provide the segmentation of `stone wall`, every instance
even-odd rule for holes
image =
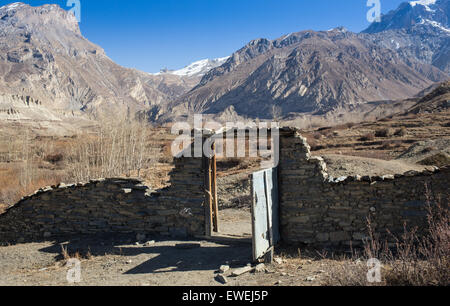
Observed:
[[[367,218],[370,217],[374,229],[376,233],[389,240],[393,237],[388,234],[388,230],[395,234],[403,231],[405,221],[410,226],[417,226],[424,228],[426,220],[426,185],[433,194],[439,195],[448,197],[450,173],[449,168],[426,171],[421,173],[413,172],[393,176],[389,175],[381,177],[361,177],[357,176],[336,178],[329,176],[325,162],[322,158],[311,156],[310,149],[305,139],[295,129],[285,128],[280,131],[280,162],[279,166],[280,210],[281,235],[284,242],[296,244],[301,243],[316,245],[360,245],[367,234]]]
[[[146,233],[176,236],[197,235],[205,235],[204,208],[204,175],[201,158],[177,158],[175,162],[175,167],[171,174],[171,186],[161,190],[153,191],[139,180],[122,178],[93,180],[88,183],[82,183],[71,185],[63,185],[43,188],[32,195],[23,199],[4,214],[0,216],[0,242],[17,242],[62,236],[85,234],[110,233]]]
[[[405,221],[411,226],[424,227],[426,220],[426,186],[435,194],[448,197],[450,169],[446,168],[419,173],[413,172],[393,176],[371,177],[356,176],[333,178],[327,172],[326,164],[322,158],[311,156],[310,147],[296,129],[285,128],[280,130],[280,151],[279,176],[281,238],[285,243],[338,246],[351,244],[358,247],[367,234],[367,217],[371,219],[375,231],[385,237],[391,237],[387,232],[402,233]],[[183,158],[175,158],[175,167],[171,174],[171,186],[161,190],[153,191],[139,180],[122,178],[96,180],[85,183],[47,187],[22,200],[0,217],[0,242],[17,242],[72,235],[106,233],[126,233],[159,234],[171,236],[205,235],[205,198],[204,181],[205,175],[202,158]]]

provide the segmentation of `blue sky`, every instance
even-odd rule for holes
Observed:
[[[108,56],[121,65],[149,72],[157,72],[162,68],[179,69],[196,60],[207,58],[214,58],[227,56],[243,46],[252,39],[261,38],[275,39],[285,34],[309,29],[316,30],[326,30],[342,25],[352,31],[359,32],[369,25],[366,16],[368,9],[366,0],[158,0],[81,0],[81,31],[86,38],[104,48]],[[30,0],[21,2],[36,6],[48,3],[55,3],[67,9],[67,0]],[[402,0],[381,0],[382,13],[398,7]],[[0,1],[1,6],[17,1]]]

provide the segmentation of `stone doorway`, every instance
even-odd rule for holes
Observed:
[[[219,153],[204,157],[205,188],[206,210],[205,214],[206,218],[206,234],[212,236],[221,236],[233,238],[244,238],[251,241],[253,233],[252,220],[252,205],[253,201],[252,192],[252,174],[261,170],[263,165],[267,164],[268,158],[261,157],[261,148],[265,148],[264,154],[270,153],[269,157],[273,157],[271,133],[263,135],[267,142],[266,144],[261,143],[260,136],[254,138],[249,130],[234,130],[234,142],[219,135],[212,144],[212,152]],[[230,157],[228,147],[235,154]],[[225,152],[228,154],[220,154]]]
[[[246,159],[228,158],[217,158],[214,157],[210,159],[206,158],[204,164],[207,170],[205,171],[206,225],[206,232],[213,237],[244,238],[251,242],[252,234],[251,205],[251,181],[250,176],[253,171],[252,167],[246,170],[248,162]]]

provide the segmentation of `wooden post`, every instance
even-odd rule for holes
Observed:
[[[216,150],[216,146],[215,142],[214,142],[212,147],[214,154],[212,158],[212,184],[213,206],[213,210],[214,214],[213,219],[214,232],[218,233],[219,231],[219,223],[218,219],[219,211],[218,205],[217,184],[217,165]]]
[[[205,204],[204,202],[205,208],[205,236],[210,237],[212,236],[212,205],[211,182],[211,170],[210,160],[209,158],[204,156],[203,159],[203,166],[205,177],[205,182],[204,186],[205,194]]]

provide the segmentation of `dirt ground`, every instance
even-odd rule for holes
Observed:
[[[408,151],[412,153],[407,156],[409,160],[416,162],[414,156],[422,157],[422,153],[418,151],[410,151],[410,147],[418,147],[417,143],[425,142],[425,144],[419,147],[422,149],[433,149],[426,151],[435,153],[441,151],[445,151],[446,146],[448,151],[448,141],[450,138],[450,129],[448,125],[450,116],[449,112],[444,112],[440,113],[404,116],[399,116],[374,122],[351,123],[338,126],[320,128],[318,129],[302,130],[302,135],[306,137],[311,146],[314,155],[322,155],[333,154],[366,157],[387,160],[393,160],[398,158]],[[425,145],[430,141],[438,141],[438,144],[434,143],[430,145]],[[379,135],[379,131],[385,131],[388,133]]]
[[[178,249],[176,245],[182,243],[193,243],[193,241],[166,241],[160,240],[150,247],[123,242],[86,240],[78,242],[69,242],[68,247],[70,254],[80,249],[79,253],[90,251],[93,256],[89,259],[81,259],[82,277],[81,285],[129,285],[133,286],[150,285],[154,286],[165,285],[211,285],[215,284],[214,271],[228,260],[234,260],[237,265],[246,265],[250,260],[249,256],[251,253],[248,245],[231,247],[204,241],[199,242],[201,247],[193,249]],[[25,244],[0,248],[0,285],[42,285],[46,286],[67,285],[66,275],[68,270],[64,265],[61,255],[61,247],[59,243],[45,242],[41,243]]]
[[[364,175],[375,176],[402,174],[410,170],[418,171],[422,171],[427,167],[404,161],[396,160],[388,161],[370,158],[351,156],[329,154],[322,156],[327,164],[328,173],[335,177],[351,175],[355,175],[366,176]]]
[[[257,273],[253,271],[238,277],[231,276],[234,269],[241,268],[251,264],[254,268],[257,263],[252,263],[251,226],[251,213],[249,209],[225,209],[220,211],[219,225],[220,233],[210,240],[175,240],[163,237],[146,237],[144,241],[137,242],[135,237],[129,235],[92,237],[54,241],[29,243],[0,247],[0,286],[58,286],[73,285],[68,282],[66,277],[69,270],[63,248],[67,250],[67,255],[81,260],[81,282],[74,285],[91,286],[226,286],[320,285],[324,281],[328,270],[337,262],[311,257],[290,257],[281,253],[277,255],[283,262],[265,266],[265,270]],[[229,265],[231,269],[224,274],[229,281],[225,284],[215,278],[221,265]]]
[[[227,209],[219,211],[219,234],[230,236],[248,238],[252,238],[252,225],[251,220],[252,216],[249,208],[242,208],[240,209]]]
[[[154,244],[147,246],[118,241],[114,239],[90,239],[76,241],[31,243],[5,247],[0,247],[0,286],[60,286],[71,285],[66,278],[69,268],[61,254],[61,243],[65,244],[70,254],[81,253],[85,258],[81,260],[81,282],[75,285],[91,286],[160,286],[164,285],[187,286],[260,285],[264,286],[281,285],[320,285],[326,274],[327,266],[333,265],[333,261],[308,259],[284,259],[283,263],[267,266],[266,271],[258,273],[253,272],[237,277],[229,276],[234,269],[247,266],[251,261],[251,245],[237,241],[233,243],[222,243],[207,241],[193,241],[157,240]],[[226,274],[229,283],[223,284],[216,279],[217,271],[222,265],[228,265],[232,268]],[[177,247],[178,244],[198,244],[192,248]]]
[[[251,196],[249,175],[258,169],[255,163],[236,162],[232,161],[219,161],[218,191],[220,211],[218,236],[232,238],[225,240],[221,239],[188,241],[169,239],[165,237],[148,237],[137,244],[136,237],[128,236],[91,237],[65,241],[39,242],[0,247],[0,285],[14,286],[19,285],[70,285],[66,279],[68,268],[62,250],[62,245],[67,248],[69,255],[81,258],[82,280],[78,285],[98,285],[102,286],[121,285],[144,286],[173,285],[189,286],[196,285],[207,286],[224,285],[216,279],[219,266],[230,265],[232,269],[224,274],[229,278],[226,285],[285,286],[323,285],[334,267],[343,264],[343,260],[329,260],[302,250],[300,255],[279,248],[277,256],[283,260],[266,267],[265,271],[258,273],[250,272],[238,277],[230,276],[234,269],[246,266],[252,262],[251,227]],[[401,173],[411,170],[421,170],[425,167],[415,163],[439,152],[448,153],[450,134],[448,127],[448,114],[438,114],[398,118],[372,123],[364,123],[331,128],[302,131],[312,146],[313,155],[324,156],[330,174],[336,177],[347,175],[383,175]],[[147,182],[154,190],[167,186],[170,171],[174,166],[161,158],[159,163],[143,172]],[[382,137],[374,135],[381,129],[390,129],[393,134],[401,128],[405,129],[401,134]],[[163,130],[157,145],[164,149],[169,140]],[[12,164],[6,164],[5,169],[10,171]],[[12,180],[6,175],[2,175],[8,181]],[[144,244],[153,239],[154,243]]]

